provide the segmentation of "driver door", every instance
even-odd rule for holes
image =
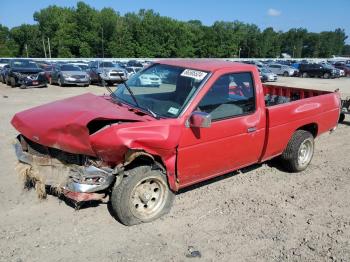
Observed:
[[[212,123],[210,127],[204,128],[189,127],[184,129],[178,148],[177,168],[177,172],[180,188],[239,168],[257,162],[262,152],[265,133],[264,125],[265,121],[265,114],[256,109],[256,99],[253,79],[251,73],[232,73],[221,76],[212,86],[198,105],[198,111],[209,113],[212,118]]]

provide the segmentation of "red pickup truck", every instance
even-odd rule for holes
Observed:
[[[97,96],[89,93],[40,106],[16,114],[11,123],[19,132],[15,145],[16,154],[27,186],[34,186],[44,197],[47,186],[55,188],[56,192],[77,203],[94,200],[109,201],[115,216],[126,226],[154,220],[169,210],[176,192],[182,188],[254,164],[278,157],[288,172],[302,172],[309,164],[314,154],[314,139],[321,134],[336,129],[340,111],[340,96],[338,92],[319,91],[276,86],[262,85],[257,69],[251,65],[213,60],[196,60],[181,59],[159,61],[139,72],[105,96]]]

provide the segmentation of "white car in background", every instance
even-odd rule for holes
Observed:
[[[261,67],[263,68],[258,68],[258,72],[259,71],[261,75],[263,80],[266,82],[274,82],[278,80],[278,78],[277,74],[274,73],[269,69],[265,67]]]
[[[298,76],[299,72],[298,69],[296,69],[292,67],[286,65],[276,64],[269,64],[268,67],[272,72],[278,75],[286,76]]]
[[[162,83],[161,79],[158,75],[150,73],[151,74],[143,74],[137,78],[136,83],[137,86],[155,86],[159,87]]]
[[[133,75],[140,71],[142,68],[138,67],[127,67],[125,68],[127,72],[127,77],[129,78]]]

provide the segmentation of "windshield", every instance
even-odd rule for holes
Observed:
[[[18,68],[29,68],[38,69],[38,67],[36,63],[32,61],[26,60],[15,60],[17,61],[12,61],[11,63],[13,67]]]
[[[117,67],[117,65],[111,62],[101,62],[100,65],[100,67]]]
[[[76,65],[79,67],[83,70],[87,70],[89,68],[88,65]]]
[[[264,68],[263,68],[260,70],[264,73],[271,73],[271,70]]]
[[[130,88],[137,102],[136,104],[130,93],[124,84],[120,84],[117,89],[113,94],[113,96],[120,100],[136,107],[138,103],[140,108],[145,110],[154,112],[157,116],[175,118],[180,114],[190,99],[198,89],[208,74],[207,72],[160,64],[156,64],[133,75],[126,83]]]
[[[10,59],[0,59],[0,63],[9,63],[10,61]]]
[[[81,71],[81,68],[77,66],[73,65],[62,65],[61,67],[61,71]]]

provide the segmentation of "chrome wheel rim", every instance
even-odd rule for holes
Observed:
[[[308,165],[311,160],[313,153],[313,142],[309,139],[308,139],[304,141],[303,142],[300,146],[298,152],[298,162],[299,166],[303,167],[307,165]]]
[[[166,193],[167,187],[164,181],[154,176],[148,177],[140,181],[133,189],[131,193],[130,205],[130,209],[134,216],[140,219],[150,219],[160,213],[164,206],[166,201]]]

